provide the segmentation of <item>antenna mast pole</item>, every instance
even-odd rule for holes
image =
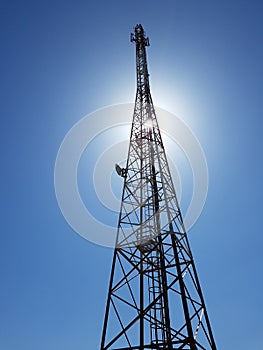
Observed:
[[[192,350],[207,349],[216,350],[213,334],[184,225],[172,180],[151,96],[147,63],[146,49],[149,45],[149,40],[146,36],[143,27],[139,23],[131,35],[131,40],[136,46],[137,89],[127,162],[123,170],[116,164],[116,171],[124,180],[116,243],[113,260],[100,350],[151,349],[184,349]]]

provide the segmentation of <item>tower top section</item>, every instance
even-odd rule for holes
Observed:
[[[131,37],[130,38],[131,42],[135,42],[137,45],[144,46],[150,46],[149,39],[150,38],[146,37],[145,32],[141,24],[137,24],[134,28],[134,33],[131,33]]]

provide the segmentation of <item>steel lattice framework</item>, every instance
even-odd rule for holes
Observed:
[[[136,45],[137,89],[127,162],[123,169],[116,165],[117,173],[124,178],[124,183],[116,243],[113,259],[101,344],[101,350],[114,349],[122,350],[127,349],[217,349],[214,340],[192,254],[189,245],[171,176],[150,92],[146,53],[146,47],[150,45],[142,26],[138,24],[130,38]]]

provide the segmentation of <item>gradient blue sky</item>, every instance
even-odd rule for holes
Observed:
[[[213,1],[209,0],[129,1],[1,1],[0,5],[1,68],[1,214],[2,220],[0,255],[0,348],[4,350],[71,350],[98,349],[100,340],[111,261],[112,251],[89,243],[73,232],[64,219],[57,205],[53,183],[54,163],[59,146],[65,134],[80,118],[97,109],[112,104],[133,101],[135,92],[135,71],[134,46],[129,43],[129,34],[135,24],[142,22],[150,38],[151,46],[148,51],[152,94],[155,103],[179,116],[191,127],[203,146],[209,167],[210,184],[207,202],[202,215],[189,235],[215,336],[219,349],[259,350],[263,348],[262,333],[262,195],[262,119],[263,1]]]

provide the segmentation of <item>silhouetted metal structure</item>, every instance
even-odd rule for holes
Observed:
[[[146,48],[150,44],[141,25],[137,25],[130,39],[136,46],[137,90],[127,163],[125,169],[116,164],[116,172],[124,178],[124,183],[116,243],[113,260],[100,350],[115,349],[121,350],[128,349],[216,349],[212,331],[197,274],[176,196],[150,92],[146,55]]]

